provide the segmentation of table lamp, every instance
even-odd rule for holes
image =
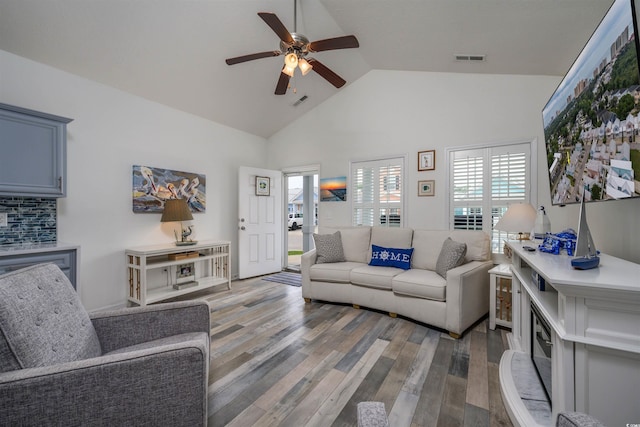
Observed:
[[[197,241],[187,239],[192,232],[192,226],[189,226],[185,229],[182,224],[183,221],[193,220],[194,219],[185,199],[170,199],[165,201],[163,213],[161,218],[161,222],[181,222],[181,238],[179,241],[177,233],[174,229],[174,234],[176,238],[175,244],[179,246],[195,245]]]
[[[509,206],[507,210],[494,227],[497,230],[514,233],[518,233],[518,240],[529,240],[530,236],[530,233],[534,227],[537,215],[535,208],[530,203],[517,203]]]

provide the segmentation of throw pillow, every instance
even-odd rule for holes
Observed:
[[[446,279],[446,275],[447,271],[461,265],[464,261],[467,249],[467,244],[454,241],[449,237],[443,243],[436,265],[436,273]]]
[[[372,245],[372,255],[369,265],[376,266],[384,266],[400,268],[406,270],[410,269],[411,259],[413,248],[404,249],[394,248],[388,248],[375,245]]]
[[[327,263],[344,262],[345,260],[340,232],[339,230],[334,233],[321,235],[313,233],[313,236],[315,244],[317,257],[316,263]]]

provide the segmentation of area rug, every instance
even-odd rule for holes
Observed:
[[[301,287],[301,274],[297,273],[289,272],[281,272],[277,273],[267,276],[263,277],[263,280],[281,283],[286,284],[292,286]]]

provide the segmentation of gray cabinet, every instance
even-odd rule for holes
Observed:
[[[66,193],[66,126],[72,119],[52,115],[5,104],[0,104],[0,195],[35,197],[64,197]]]
[[[77,291],[78,273],[79,251],[78,246],[61,243],[44,243],[40,244],[20,245],[0,245],[0,274],[6,273],[37,264],[46,263],[55,263],[69,279],[73,286]]]

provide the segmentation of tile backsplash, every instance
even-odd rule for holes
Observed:
[[[23,243],[34,243],[57,242],[57,199],[53,198],[35,198],[0,196],[0,212],[8,213],[8,227],[0,227],[0,245]]]

